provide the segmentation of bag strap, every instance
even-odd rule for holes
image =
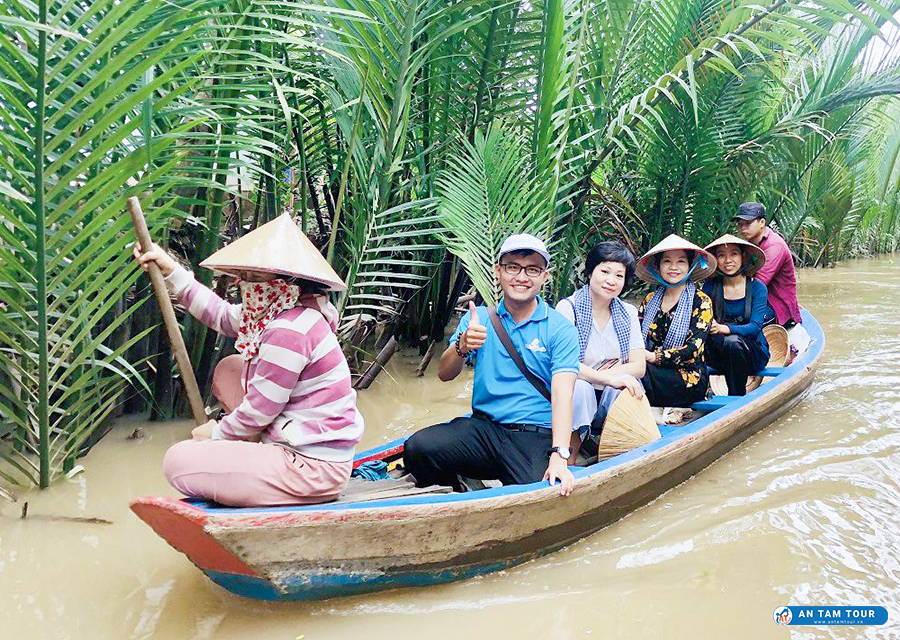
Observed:
[[[503,326],[494,306],[489,306],[487,310],[492,324],[502,344],[522,374],[528,381],[547,401],[551,401],[551,394],[544,382],[528,369],[519,353],[513,344],[508,334]]]
[[[714,317],[717,322],[724,322],[724,286],[722,278],[717,278],[712,281],[712,287],[711,291],[714,308]]]
[[[577,310],[573,301],[568,298],[563,299],[568,302],[571,306],[572,307],[573,319],[574,324],[577,330],[578,327],[577,320]]]
[[[749,323],[752,315],[752,291],[753,279],[750,277],[746,277],[745,282],[745,294],[744,317],[744,323]]]

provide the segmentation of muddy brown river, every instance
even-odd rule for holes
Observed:
[[[127,510],[129,499],[142,494],[174,494],[160,474],[160,461],[167,446],[189,434],[188,422],[146,424],[125,419],[81,462],[86,471],[43,492],[20,492],[18,505],[0,499],[0,640],[63,638],[76,640],[203,639],[317,640],[363,638],[493,639],[646,638],[737,639],[900,638],[900,321],[900,258],[846,262],[830,270],[806,270],[801,273],[801,302],[815,314],[827,334],[827,350],[810,394],[794,410],[683,484],[607,528],[562,551],[510,570],[457,583],[312,603],[260,603],[233,596],[213,584]],[[468,406],[471,381],[439,384],[434,363],[423,380],[413,376],[418,357],[399,356],[360,401],[367,424],[365,448],[459,414]],[[890,621],[881,627],[778,627],[773,620],[774,608],[787,604],[886,605]],[[113,524],[93,524],[18,517],[22,500],[30,503],[29,514],[104,518]],[[141,440],[126,438],[140,425],[147,435]]]

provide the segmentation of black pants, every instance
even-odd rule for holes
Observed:
[[[405,467],[416,479],[419,486],[440,485],[458,487],[457,475],[483,480],[498,479],[505,484],[524,484],[541,480],[548,466],[552,437],[550,428],[542,428],[537,432],[504,427],[482,415],[460,417],[449,422],[428,427],[415,433],[405,442],[403,458]]]
[[[763,322],[763,326],[767,326],[775,324],[778,324],[777,320],[771,307],[769,306]],[[789,330],[797,324],[795,320],[790,318],[781,325],[782,327]]]
[[[682,376],[680,369],[664,367],[647,363],[645,376],[641,380],[650,404],[656,407],[689,407],[694,403],[705,399],[708,386],[708,378],[705,365],[701,364],[697,369],[698,382],[689,387]]]
[[[755,340],[749,340],[741,336],[731,334],[727,335],[717,335],[709,335],[706,345],[706,355],[707,363],[722,374],[726,379],[729,395],[736,396],[746,395],[746,386],[748,377],[765,368],[766,362],[765,354]]]

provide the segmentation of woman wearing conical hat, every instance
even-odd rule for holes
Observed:
[[[356,406],[356,394],[351,385],[350,370],[336,337],[337,310],[327,300],[327,290],[343,290],[347,287],[286,213],[223,248],[200,265],[239,278],[242,304],[230,304],[203,285],[156,245],[142,256],[136,247],[135,254],[144,269],[154,260],[166,278],[170,292],[196,319],[220,333],[236,339],[237,355],[223,359],[214,373],[213,390],[229,414],[193,429],[191,440],[174,444],[164,458],[164,474],[172,486],[188,496],[209,499],[230,506],[282,505],[325,502],[336,499],[349,480],[355,447],[363,434],[363,419]]]
[[[768,302],[766,286],[752,277],[765,264],[765,254],[758,246],[727,233],[708,245],[705,249],[715,256],[718,268],[717,276],[707,280],[702,290],[712,298],[714,315],[707,344],[707,363],[725,377],[729,395],[745,396],[748,377],[754,375],[765,367],[769,359],[769,348],[762,330]]]
[[[647,371],[642,381],[651,404],[660,407],[686,407],[705,398],[708,385],[708,377],[704,355],[704,348],[713,314],[711,299],[693,284],[711,275],[716,270],[714,257],[696,245],[672,233],[638,260],[635,274],[641,279],[657,286],[644,300],[639,309],[642,333],[646,346]]]

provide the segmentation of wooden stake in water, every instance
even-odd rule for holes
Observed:
[[[198,426],[205,423],[208,419],[186,348],[162,274],[155,262],[150,262],[148,270],[159,307],[163,317],[174,356],[182,377],[194,420]],[[143,253],[151,247],[152,243],[140,203],[136,197],[129,197],[127,201],[127,206],[133,222],[137,238]]]

